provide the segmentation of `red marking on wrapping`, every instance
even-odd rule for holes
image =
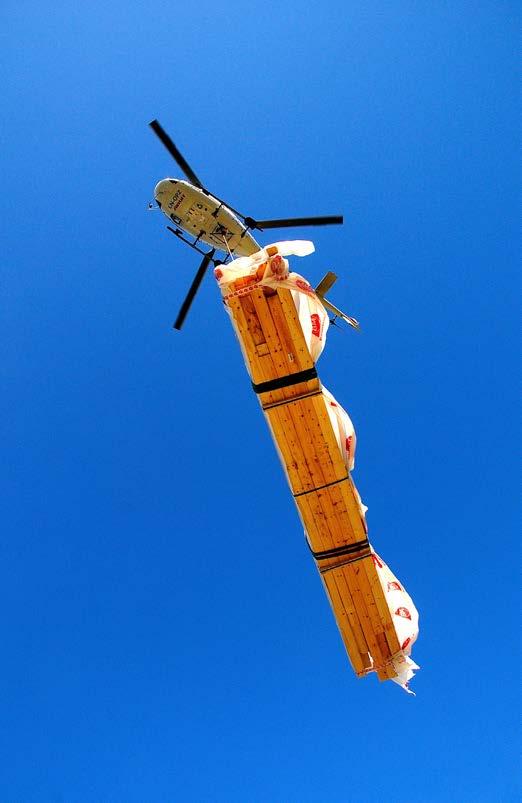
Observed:
[[[405,640],[401,646],[401,650],[405,650],[410,643],[411,642],[411,638],[409,637],[405,639]]]
[[[375,565],[380,568],[383,568],[383,564],[375,553],[372,553],[372,558],[374,562]]]
[[[313,289],[308,283],[301,279],[295,279],[295,283],[298,288],[307,293],[309,293],[313,295]]]
[[[348,436],[346,439],[346,450],[348,454],[349,455],[350,455],[352,443],[352,436]]]
[[[400,607],[395,611],[395,615],[399,616],[403,618],[407,618],[409,621],[412,618],[410,613],[408,609],[404,607]]]
[[[399,583],[395,581],[389,581],[387,585],[387,589],[388,591],[395,590],[401,591],[402,589]]]
[[[321,326],[321,322],[320,317],[317,313],[313,313],[311,316],[312,330],[312,334],[317,337],[320,337]]]
[[[219,268],[215,268],[214,272],[214,276],[218,281],[223,277],[223,273],[221,269]]]
[[[279,255],[274,256],[270,262],[270,266],[273,274],[278,278],[282,278],[282,277],[285,272],[285,266],[283,258]]]

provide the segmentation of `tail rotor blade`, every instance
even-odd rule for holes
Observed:
[[[205,255],[202,261],[185,299],[181,307],[173,327],[174,328],[179,331],[181,328],[195,296],[203,279],[209,265],[215,253],[215,249],[214,249]]]
[[[191,183],[203,189],[203,185],[170,137],[161,126],[157,120],[153,120],[148,124],[172,156]]]
[[[343,224],[343,216],[318,216],[314,217],[265,220],[260,220],[246,219],[248,223],[252,222],[251,228],[264,229],[289,227]]]

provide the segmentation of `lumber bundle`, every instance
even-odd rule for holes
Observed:
[[[359,496],[351,478],[328,413],[327,404],[290,290],[285,287],[262,286],[253,279],[240,278],[228,285],[226,303],[242,348],[252,382],[275,443],[308,539],[310,549],[323,583],[352,666],[358,677],[375,671],[380,680],[397,678],[398,672],[394,664],[402,649],[389,605],[378,572],[383,565],[370,547],[364,514]]]

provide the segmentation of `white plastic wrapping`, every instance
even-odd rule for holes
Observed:
[[[324,347],[329,323],[328,315],[322,303],[308,282],[298,274],[289,272],[288,262],[283,256],[290,255],[306,256],[315,250],[312,241],[281,241],[267,246],[251,256],[239,258],[228,264],[219,266],[213,271],[226,304],[227,298],[247,294],[257,287],[269,287],[275,289],[282,287],[290,290],[308,347],[313,360],[317,361]],[[253,281],[238,289],[231,290],[231,283],[246,277],[251,277]]]
[[[355,466],[356,436],[355,430],[352,422],[347,412],[339,404],[330,392],[323,386],[322,391],[326,406],[335,436],[348,471],[351,472]],[[354,485],[353,489],[356,496],[364,526],[366,527],[365,515],[368,509],[363,503],[357,490]]]
[[[356,434],[351,420],[349,416],[339,404],[330,392],[323,385],[322,390],[331,423],[346,465],[349,471],[353,470],[355,466]]]
[[[314,362],[318,360],[324,348],[328,329],[330,321],[326,310],[318,297],[302,277],[295,273],[289,273],[288,280],[292,296],[307,345]],[[307,286],[307,291],[303,290],[303,285]]]
[[[419,616],[412,599],[384,561],[374,551],[372,555],[379,579],[384,592],[401,648],[400,652],[394,657],[392,662],[398,677],[392,679],[409,693],[413,694],[408,685],[409,681],[419,667],[410,657],[412,647],[418,636],[419,630]]]

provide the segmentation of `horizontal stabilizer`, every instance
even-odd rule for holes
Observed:
[[[323,278],[316,287],[315,291],[318,296],[323,297],[329,290],[333,285],[337,279],[337,275],[333,272],[329,271]]]

